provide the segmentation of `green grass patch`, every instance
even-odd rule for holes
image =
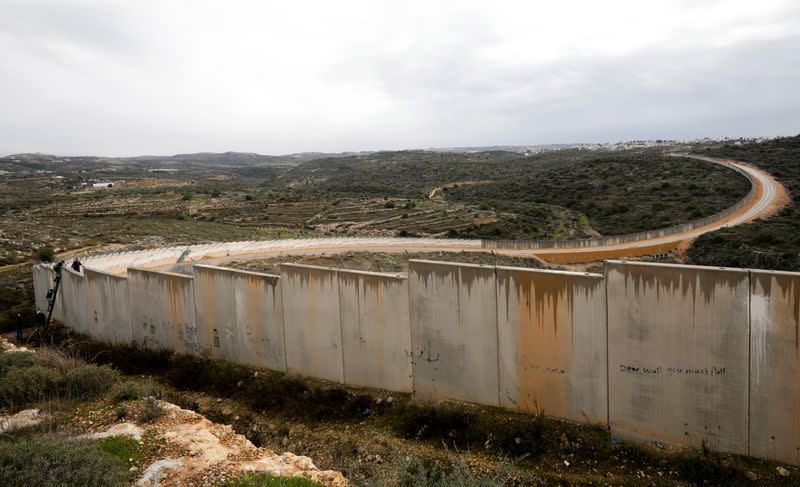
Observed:
[[[320,487],[322,485],[302,477],[278,477],[267,474],[246,474],[217,485],[220,487]]]
[[[142,450],[142,446],[138,442],[131,438],[123,436],[119,436],[102,439],[98,441],[99,448],[110,456],[117,458],[126,463],[130,463],[130,458],[135,463],[139,463],[143,460],[145,456]]]

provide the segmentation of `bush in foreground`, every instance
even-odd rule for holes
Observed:
[[[43,401],[63,399],[83,399],[97,396],[109,390],[120,378],[119,373],[110,367],[88,364],[74,357],[69,357],[62,353],[53,353],[43,350],[37,354],[17,352],[0,354],[0,405],[16,410]]]
[[[54,437],[37,437],[13,442],[0,442],[0,485],[7,487],[33,487],[88,486],[99,487],[127,485],[127,465],[120,460],[106,453],[95,443],[88,441],[67,441]]]

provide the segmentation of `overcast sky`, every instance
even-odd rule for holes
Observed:
[[[787,135],[800,134],[800,0],[479,1],[318,1],[76,1],[0,0],[0,153],[35,152],[66,154],[128,155],[231,150],[276,154],[299,152],[616,141],[645,138]]]

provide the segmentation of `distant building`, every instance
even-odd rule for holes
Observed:
[[[111,188],[115,187],[113,182],[96,182],[92,184],[92,188],[99,189]]]

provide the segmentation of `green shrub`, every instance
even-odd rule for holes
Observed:
[[[417,458],[413,458],[400,464],[398,484],[404,487],[499,487],[508,485],[510,477],[510,464],[502,461],[494,473],[473,473],[466,460],[462,457],[453,455],[453,459],[449,469],[443,469],[437,465]]]
[[[107,391],[116,383],[120,380],[120,374],[116,371],[108,366],[98,366],[91,364],[84,364],[67,372],[65,377],[66,387],[66,396],[74,398],[88,398]]]
[[[27,367],[11,367],[0,380],[0,402],[12,409],[19,409],[36,402],[57,397],[59,389],[62,383],[62,376],[55,370],[39,365],[34,365]]]
[[[432,440],[465,449],[481,446],[484,442],[498,448],[506,454],[517,456],[537,456],[545,453],[547,446],[552,445],[553,441],[546,441],[546,419],[542,410],[535,414],[519,414],[510,419],[499,420],[492,414],[457,403],[447,403],[434,405],[408,403],[400,406],[393,413],[393,425],[396,433],[405,438],[421,440]]]
[[[52,262],[55,258],[55,253],[52,248],[48,247],[43,247],[38,249],[36,256],[37,260],[44,262]]]
[[[96,443],[89,441],[65,441],[55,437],[41,436],[13,442],[0,442],[0,485],[7,487],[34,487],[89,486],[99,487],[127,485],[127,464],[104,452]]]
[[[138,420],[145,423],[153,421],[159,418],[165,414],[163,407],[152,397],[148,397],[144,402],[144,406],[138,417]]]
[[[115,416],[117,420],[120,420],[126,417],[128,412],[128,407],[124,404],[120,404],[116,407],[115,412]]]
[[[116,403],[128,400],[133,400],[154,395],[155,391],[154,387],[150,383],[145,384],[130,380],[116,383],[111,389],[110,394],[111,399]]]
[[[85,398],[94,396],[107,391],[119,380],[119,373],[108,366],[100,366],[88,364],[64,352],[44,348],[37,355],[22,352],[0,354],[0,403],[15,410],[44,400],[62,398]]]
[[[43,365],[58,370],[61,374],[65,374],[70,371],[86,364],[86,362],[74,354],[62,349],[50,347],[41,347],[36,354],[38,361]]]
[[[32,353],[16,352],[8,352],[4,353],[0,353],[0,376],[4,376],[9,369],[17,367],[18,368],[25,368],[30,367],[39,363],[39,360],[36,354]]]
[[[319,487],[322,485],[302,477],[278,477],[268,474],[244,474],[218,485],[218,487]]]

